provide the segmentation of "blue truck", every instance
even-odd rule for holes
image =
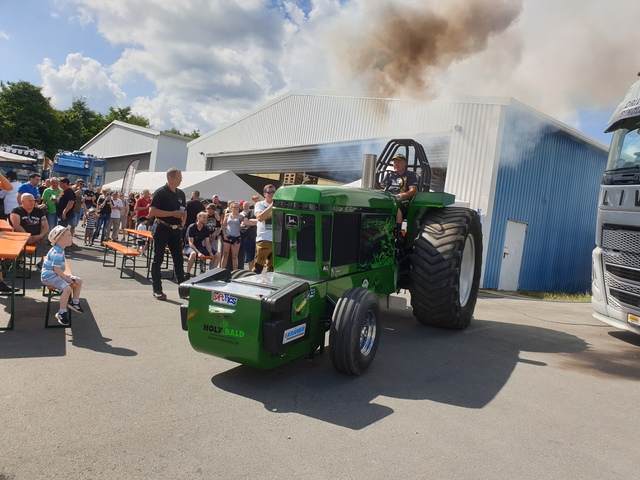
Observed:
[[[86,154],[81,151],[60,151],[54,158],[50,176],[55,177],[68,177],[72,182],[79,178],[84,180],[85,184],[92,183],[93,187],[101,186],[104,182],[106,171],[106,160],[90,154]]]

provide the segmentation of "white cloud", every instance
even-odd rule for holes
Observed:
[[[91,109],[104,112],[111,106],[116,107],[122,105],[126,98],[126,95],[117,84],[110,79],[108,70],[97,61],[91,58],[85,57],[79,53],[67,55],[65,64],[56,68],[48,57],[42,64],[38,65],[38,69],[42,78],[43,94],[51,98],[54,106],[59,109],[65,109],[70,106],[73,98],[86,98]]]
[[[0,40],[10,40],[10,36],[7,32],[0,30]]]
[[[640,60],[636,45],[625,32],[634,32],[638,0],[592,0],[586,3],[581,0],[447,0],[379,0],[313,0],[306,2],[307,14],[294,0],[272,1],[184,0],[176,3],[165,0],[67,0],[77,6],[77,21],[98,31],[111,45],[122,48],[121,58],[109,66],[77,54],[69,56],[65,64],[56,68],[49,60],[40,66],[46,93],[62,104],[74,96],[86,96],[92,109],[101,109],[92,99],[100,99],[101,105],[118,106],[125,102],[125,85],[141,76],[154,87],[139,98],[128,99],[136,113],[149,117],[155,128],[199,129],[204,133],[255,108],[282,93],[294,89],[328,89],[364,93],[381,93],[428,98],[446,95],[477,95],[512,96],[558,118],[572,120],[580,109],[596,108],[611,109],[634,79]]]

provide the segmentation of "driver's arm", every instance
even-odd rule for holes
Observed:
[[[408,200],[412,198],[416,195],[417,191],[417,187],[416,185],[412,185],[407,192],[401,193],[397,195],[399,201],[403,201]]]

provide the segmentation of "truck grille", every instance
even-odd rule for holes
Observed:
[[[621,229],[616,229],[608,228],[605,226],[602,232],[602,247],[605,249],[610,249],[625,252],[636,253],[640,254],[640,232]]]
[[[605,265],[606,270],[604,278],[609,303],[615,308],[620,309],[622,305],[625,305],[636,308],[640,306],[640,284],[629,283],[623,279],[614,277],[609,270],[609,265]]]
[[[621,303],[627,305],[635,307],[640,307],[640,296],[633,295],[619,290],[614,289],[610,289],[609,291],[612,297],[613,297]]]
[[[613,307],[621,311],[624,306],[636,309],[640,306],[640,231],[632,228],[614,225],[603,225],[602,236],[602,257],[604,273],[604,280],[608,303]]]

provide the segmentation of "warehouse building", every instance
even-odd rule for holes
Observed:
[[[84,153],[107,159],[106,183],[122,179],[129,164],[135,160],[139,161],[137,171],[144,172],[162,172],[172,167],[184,169],[186,165],[187,150],[186,145],[193,139],[178,135],[138,126],[115,120],[80,148]]]
[[[512,98],[465,98],[454,101],[440,101],[422,104],[392,99],[331,96],[305,93],[290,93],[229,124],[188,143],[187,170],[231,170],[238,174],[297,174],[307,178],[317,177],[347,183],[360,177],[362,154],[379,153],[390,138],[413,138],[423,144],[434,172],[433,190],[449,192],[482,214],[484,241],[482,287],[492,289],[579,292],[589,290],[599,183],[608,152],[607,146],[556,120]]]

